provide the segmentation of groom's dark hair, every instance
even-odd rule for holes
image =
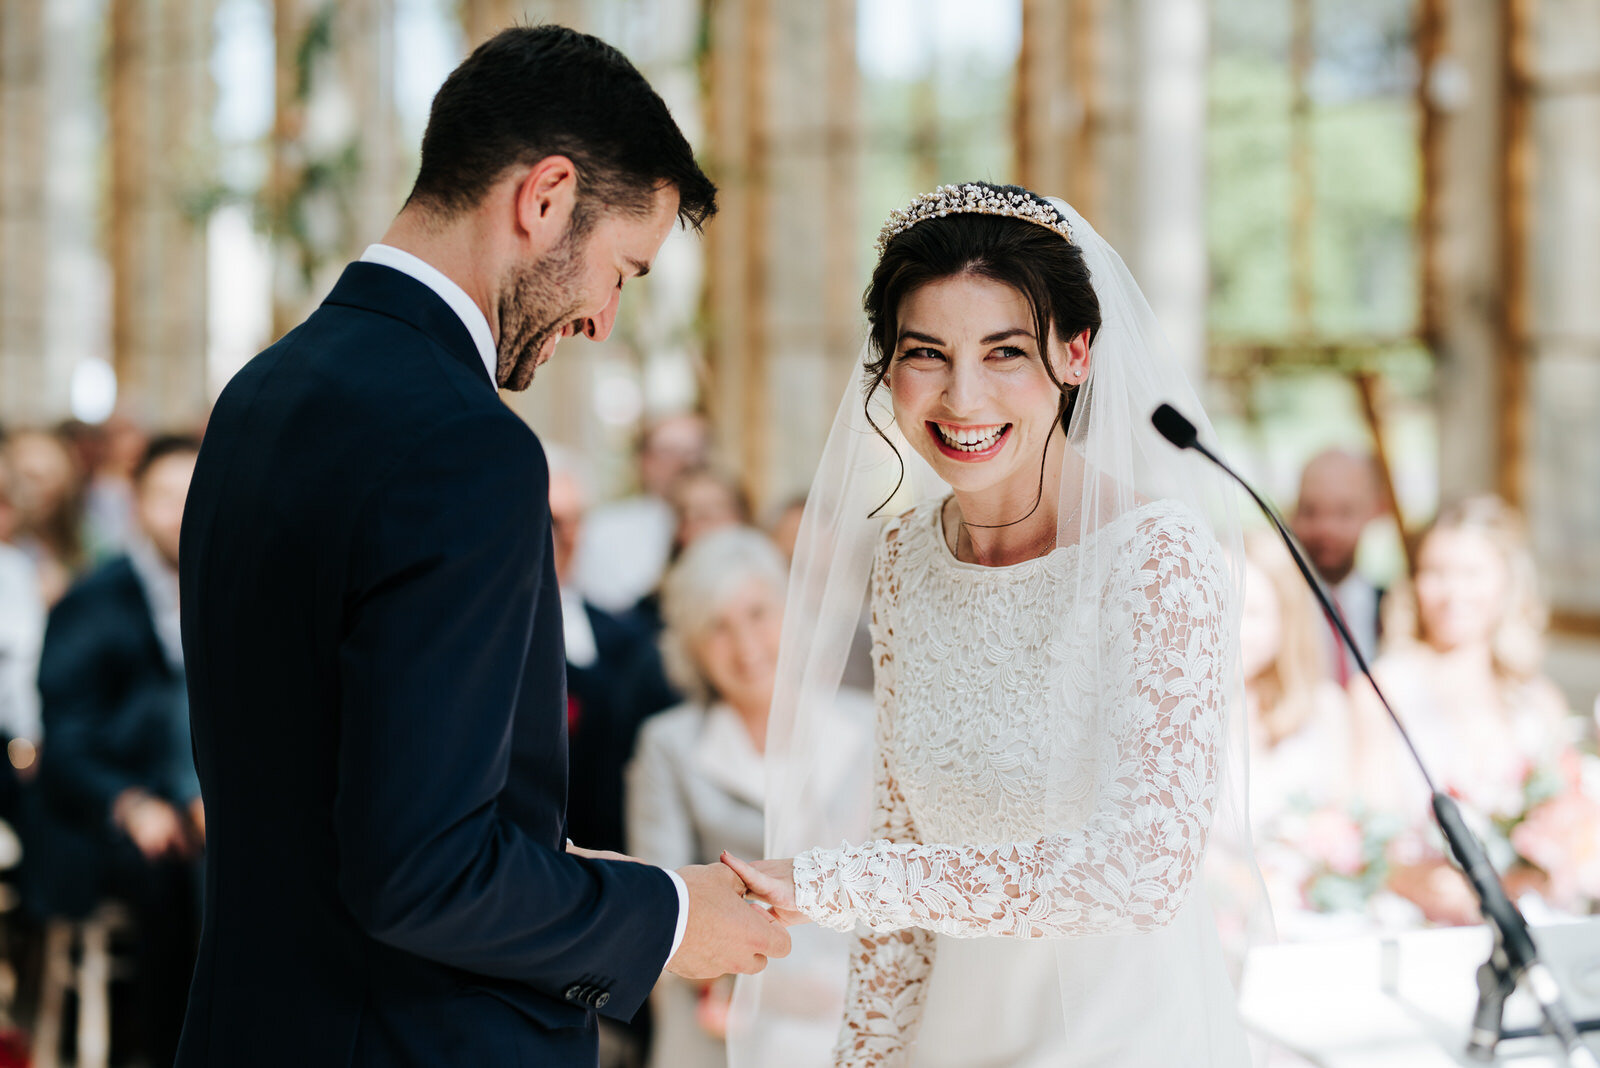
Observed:
[[[556,25],[507,28],[481,45],[450,74],[434,98],[422,146],[419,172],[408,202],[451,216],[474,207],[508,168],[556,155],[568,157],[578,169],[579,226],[593,217],[597,205],[646,214],[662,184],[677,188],[680,220],[697,230],[716,212],[715,187],[696,163],[693,152],[661,98],[623,54],[599,38]]]

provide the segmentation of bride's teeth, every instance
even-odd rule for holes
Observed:
[[[1001,424],[985,428],[950,428],[940,424],[936,424],[938,431],[946,443],[962,451],[982,451],[992,446],[1007,424]]]

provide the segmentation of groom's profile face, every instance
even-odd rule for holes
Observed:
[[[497,378],[501,387],[520,391],[529,385],[537,368],[551,357],[560,339],[577,333],[599,342],[612,331],[624,283],[646,273],[677,218],[679,194],[670,185],[656,189],[648,210],[643,213],[599,205],[587,232],[579,233],[580,227],[569,227],[564,238],[546,253],[509,269],[501,287]]]

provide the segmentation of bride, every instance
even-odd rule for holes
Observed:
[[[1172,364],[1154,317],[1120,259],[1074,210],[1016,187],[971,183],[926,193],[887,221],[865,303],[870,333],[861,367],[867,396],[847,390],[801,525],[771,724],[767,838],[768,862],[724,858],[783,918],[856,934],[834,1064],[945,1066],[1232,1066],[1249,1062],[1219,921],[1236,949],[1258,915],[1243,807],[1242,739],[1228,722],[1239,695],[1236,526],[1220,483],[1156,437],[1147,418],[1165,400],[1198,417],[1195,395]],[[872,827],[819,827],[821,769],[832,755],[813,711],[830,707],[863,589],[869,588],[877,721]],[[739,1022],[760,1016],[760,977],[743,983],[735,1005],[734,1064],[739,1064]]]

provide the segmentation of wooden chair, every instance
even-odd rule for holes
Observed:
[[[47,922],[44,939],[41,981],[34,1024],[33,1068],[60,1068],[60,1045],[66,994],[71,989],[78,999],[76,1068],[108,1068],[110,1052],[110,984],[118,969],[112,954],[112,938],[130,926],[126,909],[114,902],[105,902],[83,921],[54,918]]]

